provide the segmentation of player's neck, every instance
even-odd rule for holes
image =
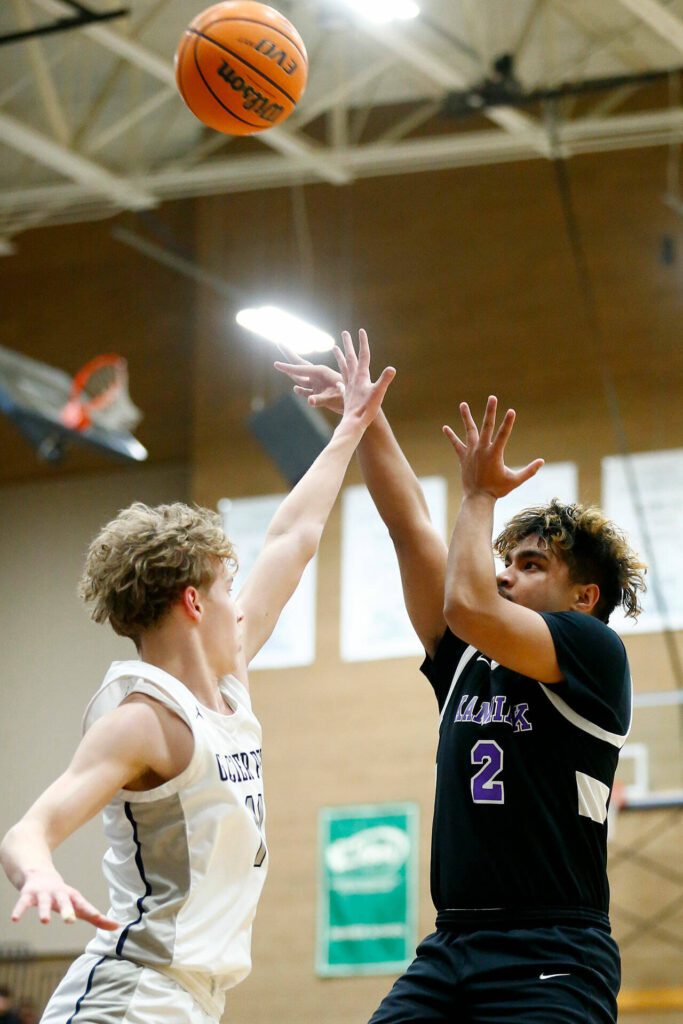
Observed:
[[[204,706],[223,713],[226,707],[218,686],[218,675],[210,664],[201,644],[197,642],[197,638],[190,635],[165,635],[163,631],[154,633],[142,638],[139,649],[139,655],[142,660],[163,670],[182,682]]]

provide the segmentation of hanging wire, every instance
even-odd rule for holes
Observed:
[[[558,134],[557,108],[552,100],[545,107],[552,163],[560,197],[562,210],[582,301],[586,326],[597,356],[603,389],[618,450],[622,457],[626,482],[643,542],[644,554],[648,564],[648,587],[652,593],[655,606],[662,624],[662,633],[674,681],[677,688],[683,689],[683,666],[674,631],[669,625],[670,617],[667,601],[661,585],[651,534],[628,439],[625,429],[617,390],[608,357],[597,308],[596,296],[589,268],[579,222],[576,214],[566,160],[562,152]]]
[[[664,201],[679,214],[683,213],[683,205],[680,194],[680,174],[681,144],[680,137],[676,137],[670,144],[668,148],[666,171],[666,190]],[[680,74],[672,71],[668,78],[669,109],[674,110],[680,107]]]

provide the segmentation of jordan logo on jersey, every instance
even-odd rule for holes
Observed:
[[[512,727],[514,732],[525,732],[533,729],[533,725],[528,719],[529,704],[525,702],[513,705],[509,704],[508,699],[505,695],[497,695],[490,701],[482,700],[477,710],[477,705],[480,700],[476,695],[472,697],[468,694],[464,694],[459,703],[454,722],[470,722],[480,725],[485,725],[493,722],[506,724]]]

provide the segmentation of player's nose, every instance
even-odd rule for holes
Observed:
[[[496,576],[498,591],[506,591],[512,586],[512,575],[509,567],[506,567]]]

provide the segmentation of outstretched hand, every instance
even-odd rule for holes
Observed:
[[[491,396],[488,400],[480,432],[477,427],[467,403],[461,403],[460,410],[465,430],[465,442],[461,440],[449,426],[443,426],[443,432],[451,442],[460,461],[463,489],[466,495],[485,493],[496,499],[503,497],[535,475],[544,463],[543,459],[535,459],[522,469],[512,470],[505,465],[504,458],[506,444],[511,434],[516,414],[511,408],[507,411],[494,437],[497,403],[496,396]]]
[[[345,383],[340,372],[324,364],[315,364],[300,356],[284,346],[278,346],[289,362],[276,361],[273,366],[279,371],[287,375],[294,383],[294,392],[300,396],[306,398],[310,406],[327,409],[340,415],[344,412],[344,401],[339,385]],[[359,337],[364,336],[367,344],[366,331],[359,331]],[[346,337],[350,340],[350,334],[342,331],[342,340]]]
[[[309,405],[320,408],[326,408],[338,414],[359,415],[362,408],[364,425],[368,424],[378,412],[387,389],[396,372],[392,367],[386,368],[375,383],[371,382],[369,374],[370,352],[366,330],[360,329],[359,334],[359,349],[357,355],[349,332],[342,331],[343,350],[337,345],[332,351],[340,370],[335,370],[324,364],[315,364],[281,346],[281,350],[290,362],[275,361],[274,365],[276,369],[290,377],[294,384],[293,392],[307,399]]]
[[[343,354],[337,345],[333,350],[341,375],[341,381],[337,381],[337,390],[342,394],[344,405],[342,421],[352,421],[357,425],[364,429],[373,421],[379,411],[386,392],[396,373],[394,367],[385,367],[376,382],[372,382],[370,376],[370,351],[366,332],[362,328],[359,332],[359,350],[357,355],[349,332],[342,332]]]
[[[120,928],[120,924],[104,915],[85,899],[79,891],[65,883],[57,871],[47,871],[41,870],[30,873],[21,889],[20,896],[12,912],[11,921],[16,923],[30,907],[36,907],[41,924],[49,924],[53,912],[59,913],[65,923],[74,923],[76,919],[84,920],[102,929],[113,930]]]

